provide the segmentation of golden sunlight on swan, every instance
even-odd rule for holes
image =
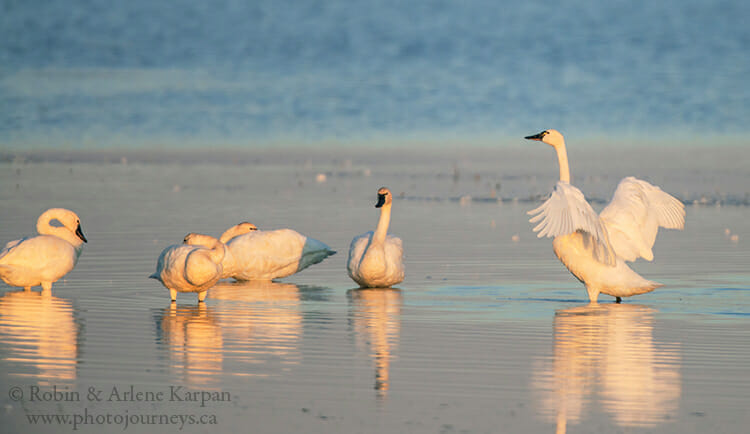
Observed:
[[[654,309],[636,305],[591,305],[557,311],[554,321],[554,343],[552,359],[537,360],[532,373],[532,390],[537,397],[540,416],[557,425],[557,433],[565,433],[568,423],[578,424],[584,419],[587,409],[602,408],[620,428],[652,428],[676,416],[681,392],[680,364],[681,360],[679,344],[655,343],[653,336]],[[599,406],[593,404],[598,393]]]
[[[221,263],[223,268],[222,278],[233,278],[239,281],[268,281],[290,276],[322,261],[336,252],[322,242],[304,235],[291,229],[282,229],[265,231],[248,222],[244,222],[227,229],[218,240],[226,245],[225,255]],[[184,243],[212,247],[199,238],[186,239]]]
[[[389,287],[404,281],[403,247],[401,239],[387,233],[390,222],[392,202],[392,194],[388,188],[383,187],[378,190],[378,201],[374,207],[382,209],[376,230],[367,232],[357,236],[351,241],[347,265],[348,275],[363,288]]]
[[[163,250],[157,261],[156,271],[148,277],[158,280],[169,290],[171,301],[176,301],[177,292],[186,293],[190,292],[197,293],[199,303],[205,300],[208,289],[218,282],[222,275],[223,270],[222,263],[227,249],[225,245],[215,238],[203,234],[189,233],[183,241],[187,244],[169,246]],[[195,239],[201,241],[191,243]]]
[[[650,183],[631,177],[621,180],[610,203],[597,215],[580,190],[570,184],[570,175],[567,153],[563,136],[558,131],[551,129],[525,138],[529,140],[540,141],[554,147],[558,157],[560,177],[549,199],[537,208],[528,212],[532,217],[529,222],[538,223],[534,230],[540,236],[554,237],[553,250],[560,260],[577,279],[584,283],[591,302],[596,302],[600,293],[615,297],[618,303],[622,298],[649,292],[663,285],[644,279],[625,264],[641,257],[650,262],[653,258],[652,248],[659,228],[682,229],[685,223],[684,205],[678,200]]]
[[[74,319],[72,306],[69,301],[52,296],[48,291],[43,293],[22,291],[5,292],[0,299],[0,336],[7,349],[4,361],[20,365],[19,372],[8,372],[11,376],[37,378],[39,385],[58,385],[75,382],[77,376],[78,342],[80,330]],[[32,368],[34,372],[30,373],[28,368]]]
[[[376,289],[355,289],[347,292],[352,309],[353,325],[359,347],[370,355],[374,361],[375,367],[375,390],[379,399],[384,399],[390,387],[390,370],[391,362],[395,357],[394,353],[398,345],[400,334],[400,314],[402,303],[401,291],[397,289],[383,288]]]
[[[28,291],[34,286],[41,286],[44,292],[51,290],[52,284],[67,274],[75,267],[82,250],[82,246],[87,240],[82,231],[79,217],[72,211],[61,208],[54,208],[46,210],[38,219],[36,227],[39,235],[34,237],[27,237],[9,242],[0,253],[0,278],[11,286],[23,287]],[[49,223],[56,220],[63,226],[54,226]]]

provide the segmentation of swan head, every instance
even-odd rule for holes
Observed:
[[[247,222],[242,222],[234,227],[235,231],[239,234],[248,233],[252,231],[256,231],[259,229],[254,224]]]
[[[564,139],[562,134],[556,130],[552,129],[549,129],[535,135],[530,136],[526,136],[525,139],[529,140],[540,141],[549,145],[556,149],[559,146],[564,145]]]
[[[223,243],[227,243],[234,238],[258,230],[258,229],[254,224],[247,222],[242,222],[230,228],[223,233],[220,237],[219,241]]]
[[[70,210],[62,208],[53,208],[48,210],[40,216],[37,224],[38,228],[40,222],[45,221],[57,220],[67,229],[86,244],[87,240],[82,231],[80,220],[76,213]]]
[[[389,189],[385,187],[381,187],[378,191],[378,201],[375,206],[376,208],[380,208],[384,206],[392,204],[392,195]]]

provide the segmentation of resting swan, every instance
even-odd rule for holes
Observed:
[[[158,259],[156,271],[149,277],[160,281],[170,292],[171,301],[175,301],[177,292],[198,292],[198,302],[202,302],[206,299],[207,290],[216,284],[222,276],[222,261],[225,255],[225,245],[215,238],[206,235],[191,233],[186,236],[184,240],[186,244],[169,246],[163,250]]]
[[[351,243],[347,265],[348,275],[363,288],[372,287],[389,287],[403,281],[404,273],[402,239],[387,235],[390,220],[392,200],[392,195],[389,189],[383,187],[378,190],[378,201],[375,207],[381,209],[381,215],[375,232],[370,231],[354,238]]]
[[[291,229],[282,229],[270,231],[259,231],[256,226],[246,221],[230,228],[222,234],[219,241],[226,244],[226,254],[222,263],[223,267],[222,279],[231,277],[239,281],[267,281],[292,275],[322,261],[326,258],[336,253],[325,244],[319,241],[305,236]]]
[[[74,268],[82,251],[82,246],[87,240],[81,229],[79,217],[72,211],[61,208],[53,208],[46,211],[38,218],[36,228],[40,235],[35,237],[29,237],[9,242],[0,253],[0,278],[10,286],[24,287],[27,291],[33,286],[41,285],[43,291],[51,291],[52,284],[64,276]],[[50,225],[51,220],[57,220],[63,225],[59,227]]]
[[[556,150],[559,162],[560,179],[549,199],[527,214],[534,215],[529,222],[540,223],[533,229],[539,236],[554,237],[553,248],[556,255],[575,277],[585,285],[591,302],[596,303],[600,293],[615,297],[618,304],[625,297],[649,292],[663,285],[643,278],[627,266],[626,261],[633,261],[640,257],[649,261],[653,259],[652,247],[659,227],[682,229],[686,220],[684,206],[680,201],[647,182],[629,176],[621,180],[609,205],[598,215],[585,199],[580,190],[570,184],[570,176],[566,150],[563,136],[558,131],[552,129],[524,138],[548,144]]]

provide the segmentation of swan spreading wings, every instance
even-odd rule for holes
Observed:
[[[618,302],[624,297],[646,293],[662,285],[645,279],[628,267],[625,262],[643,258],[649,261],[653,259],[652,249],[659,227],[671,229],[683,229],[685,221],[684,205],[680,201],[648,182],[630,176],[621,180],[611,202],[598,216],[579,189],[571,185],[567,156],[563,135],[551,129],[525,139],[545,142],[557,150],[560,169],[560,179],[548,200],[527,214],[534,215],[529,221],[537,224],[534,230],[541,237],[554,237],[553,248],[557,256],[576,278],[585,284],[591,302],[596,302],[600,293],[614,296]]]

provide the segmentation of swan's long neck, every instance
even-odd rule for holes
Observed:
[[[390,220],[391,212],[391,204],[381,206],[381,213],[379,221],[375,232],[373,238],[372,243],[383,243],[386,238]]]
[[[249,232],[246,230],[242,230],[239,224],[230,228],[223,233],[219,239],[220,243],[226,243],[231,240],[237,236],[242,235]]]
[[[55,209],[50,209],[43,213],[38,219],[36,227],[38,233],[42,235],[52,235],[63,239],[74,246],[79,253],[84,242],[70,230],[64,226],[58,227],[50,225],[50,222],[58,218],[58,215]]]
[[[567,154],[566,148],[564,142],[554,147],[557,153],[559,165],[560,177],[560,181],[567,183],[570,183],[570,173]]]

